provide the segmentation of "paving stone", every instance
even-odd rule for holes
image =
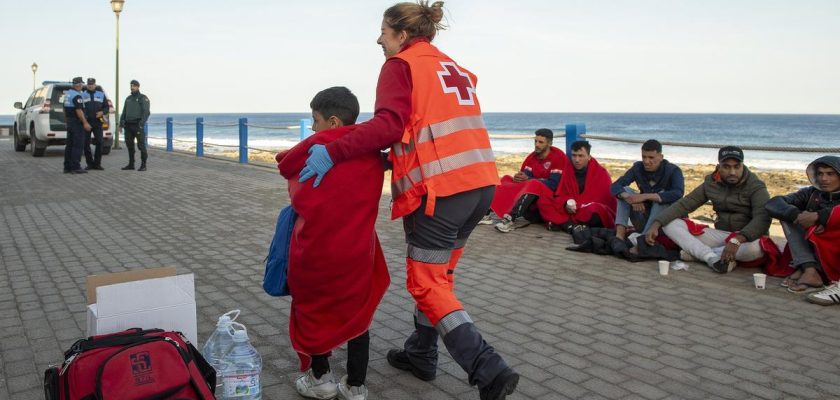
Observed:
[[[637,381],[631,380],[622,384],[621,387],[640,396],[641,398],[648,399],[661,399],[667,397],[668,393],[660,389],[655,386],[644,383]]]
[[[838,366],[831,363],[840,356],[840,316],[832,307],[817,307],[794,299],[776,284],[759,294],[751,288],[750,270],[736,270],[722,277],[700,266],[662,280],[655,271],[655,262],[630,263],[613,258],[565,251],[571,238],[535,225],[501,236],[491,227],[477,226],[457,272],[457,292],[485,338],[522,376],[520,388],[510,399],[582,399],[833,398],[838,392]],[[40,398],[43,369],[86,332],[84,281],[88,275],[165,265],[196,274],[199,338],[211,333],[220,314],[237,307],[265,361],[264,399],[297,398],[292,381],[299,374],[296,354],[291,350],[287,335],[290,300],[266,296],[261,290],[262,263],[280,206],[288,202],[286,186],[275,170],[152,150],[153,168],[143,174],[119,173],[126,152],[117,150],[104,158],[105,172],[74,178],[60,173],[61,153],[56,147],[40,159],[13,152],[7,138],[0,138],[0,225],[0,400]],[[401,222],[388,220],[389,197],[383,196],[377,228],[393,282],[374,318],[368,379],[371,398],[400,399],[477,399],[477,390],[466,383],[466,374],[441,347],[437,380],[425,383],[386,364],[387,349],[400,346],[412,329],[413,300],[405,290],[405,247]],[[331,360],[335,371],[343,374],[347,351],[342,346]],[[103,198],[122,207],[100,207]],[[149,210],[126,215],[124,208]],[[77,234],[83,246],[69,240]],[[77,231],[85,223],[90,229]]]

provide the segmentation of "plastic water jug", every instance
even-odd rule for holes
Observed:
[[[242,329],[234,329],[233,345],[222,360],[222,391],[216,393],[218,398],[228,400],[261,400],[261,386],[260,377],[262,366],[262,360],[260,354],[249,342],[246,328],[241,324],[233,322],[232,328],[238,327]]]
[[[239,316],[241,310],[232,310],[222,315],[218,320],[216,329],[207,340],[202,350],[202,354],[207,361],[216,371],[216,394],[221,389],[222,383],[220,372],[221,366],[221,361],[225,354],[229,351],[233,344],[233,333],[231,325],[234,320]]]

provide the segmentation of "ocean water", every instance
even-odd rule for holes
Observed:
[[[492,138],[490,143],[497,153],[525,153],[533,150],[533,132],[540,128],[550,128],[558,135],[564,133],[566,123],[581,123],[586,125],[587,133],[629,139],[701,143],[717,145],[750,145],[812,147],[817,148],[840,147],[840,115],[738,114],[566,113],[484,113],[484,119]],[[212,126],[236,124],[241,117],[247,118],[250,125],[271,126],[272,130],[249,126],[249,147],[264,149],[288,148],[297,143],[300,137],[300,120],[310,118],[309,113],[265,113],[231,114],[153,114],[149,119],[150,142],[154,145],[164,146],[165,118],[172,117],[175,123],[174,130],[175,146],[186,150],[195,146],[195,118],[204,117],[205,152],[229,149],[213,145],[238,146],[238,128],[234,126]],[[803,169],[812,160],[826,153],[803,153],[756,151],[745,151],[746,164],[754,168],[773,169]],[[640,145],[592,139],[592,155],[598,158],[634,160],[640,158]],[[680,164],[716,163],[716,150],[712,149],[666,146],[663,151],[669,160]],[[13,116],[0,116],[0,124],[11,124]],[[565,138],[556,138],[555,145],[565,150]],[[370,119],[371,113],[362,113],[359,122]]]

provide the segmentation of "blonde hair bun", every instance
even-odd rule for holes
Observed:
[[[444,1],[436,1],[429,6],[428,5],[429,15],[430,20],[434,23],[438,24],[442,21],[444,16],[443,9]]]
[[[429,5],[429,0],[419,0],[415,3],[411,2],[406,2],[398,3],[386,10],[383,15],[386,22],[390,27],[397,31],[404,31],[408,33],[409,38],[424,37],[431,41],[433,40],[439,30],[444,30],[446,27],[442,22],[444,18],[443,1],[435,1]]]

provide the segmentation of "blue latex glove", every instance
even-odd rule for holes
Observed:
[[[303,182],[314,176],[316,176],[313,187],[318,187],[324,175],[332,168],[334,164],[329,155],[324,145],[317,144],[310,147],[308,151],[310,155],[305,162],[305,166],[301,171],[299,178],[299,182]]]

